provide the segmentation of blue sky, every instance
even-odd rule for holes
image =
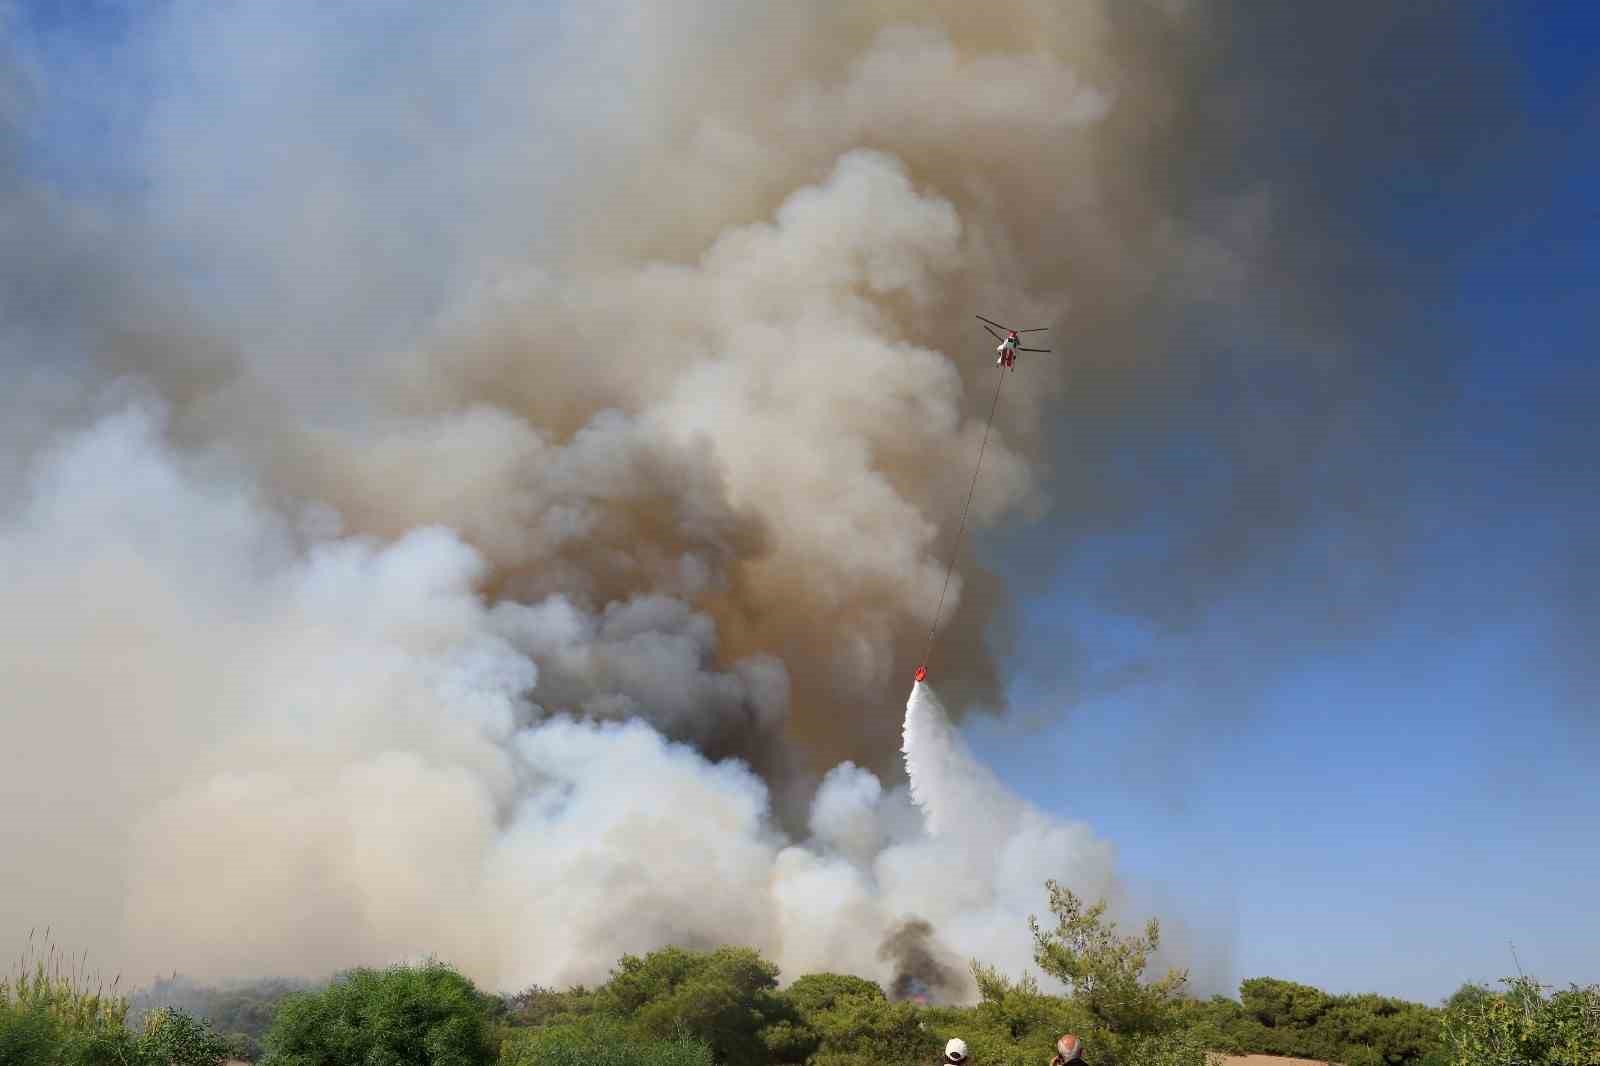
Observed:
[[[1514,183],[1531,194],[1497,212],[1469,180],[1395,206],[1378,197],[1350,205],[1352,221],[1415,255],[1448,249],[1439,274],[1448,282],[1414,310],[1451,338],[1456,390],[1407,464],[1414,471],[1403,510],[1412,533],[1400,546],[1406,588],[1360,635],[1326,643],[1303,636],[1300,621],[1324,608],[1296,579],[1340,562],[1340,530],[1317,530],[1278,574],[1210,604],[1194,627],[1161,636],[1137,621],[1096,612],[1092,589],[1099,580],[1153,566],[1148,540],[1106,542],[1064,564],[1023,613],[1015,717],[970,726],[976,749],[1036,803],[1088,821],[1118,845],[1129,877],[1159,885],[1197,925],[1235,934],[1234,976],[1279,975],[1338,991],[1375,991],[1434,1001],[1466,979],[1492,981],[1512,972],[1511,940],[1525,968],[1552,982],[1600,980],[1600,774],[1600,706],[1595,705],[1593,603],[1575,617],[1560,614],[1563,554],[1586,541],[1592,561],[1600,519],[1600,453],[1592,403],[1600,343],[1592,280],[1600,275],[1600,227],[1592,191],[1600,185],[1600,76],[1591,59],[1600,37],[1600,8],[1572,3],[1512,6],[1494,32],[1513,42],[1523,78],[1524,133],[1538,153],[1495,160],[1525,168]],[[1092,664],[1149,656],[1182,662],[1220,658],[1239,666],[1246,681],[1237,701],[1174,670],[1068,705],[1028,671],[1068,640],[1081,641]],[[1052,529],[987,540],[985,557],[1018,582],[1037,584],[1037,572],[1010,565],[1013,544],[1070,525],[1070,505],[1049,520]],[[1181,535],[1184,508],[1148,519],[1152,538]],[[1069,803],[1057,797],[1057,783],[1066,767],[1076,780]],[[1564,632],[1564,658],[1550,650]],[[1260,625],[1277,611],[1281,628]]]
[[[1402,418],[1412,403],[1434,403],[1422,440],[1404,457],[1406,499],[1386,514],[1402,527],[1383,560],[1350,551],[1342,524],[1315,525],[1247,580],[1216,593],[1178,630],[1161,632],[1149,619],[1110,613],[1095,588],[1144,574],[1216,497],[1179,495],[1114,537],[1080,538],[1047,576],[1036,571],[1041,552],[1073,518],[1069,500],[1040,527],[983,539],[985,558],[1027,590],[1013,665],[1015,714],[968,727],[978,753],[1030,800],[1090,824],[1119,847],[1126,875],[1158,904],[1163,895],[1198,929],[1226,934],[1236,946],[1231,979],[1275,974],[1338,991],[1376,991],[1435,1001],[1465,979],[1493,980],[1509,972],[1512,940],[1524,966],[1551,982],[1600,980],[1600,794],[1593,765],[1600,752],[1599,688],[1581,667],[1588,612],[1560,612],[1574,551],[1592,556],[1600,517],[1591,387],[1600,339],[1593,289],[1600,267],[1593,189],[1600,187],[1600,78],[1591,59],[1600,40],[1600,6],[1555,2],[1513,6],[1483,31],[1486,41],[1510,42],[1518,60],[1525,150],[1491,154],[1488,168],[1452,176],[1396,171],[1344,192],[1339,208],[1368,240],[1429,262],[1429,277],[1442,283],[1414,293],[1409,322],[1435,323],[1455,391],[1420,396],[1398,353],[1386,395]],[[116,188],[129,98],[112,107],[89,93],[60,100],[29,161],[63,188]],[[24,5],[23,18],[46,63],[94,62],[100,77],[138,54],[120,49],[126,5]],[[1065,696],[1059,673],[1041,670],[1070,639],[1095,677],[1134,665],[1123,681]],[[1382,585],[1377,607],[1332,634],[1305,620],[1327,610],[1328,574],[1357,601]],[[1167,458],[1175,467],[1226,478],[1197,439]],[[1112,454],[1120,478],[1145,477],[1140,456]],[[1495,196],[1509,187],[1521,193],[1501,214]],[[1075,777],[1068,802],[1059,791],[1064,766]],[[139,69],[124,69],[122,84],[142,85]]]

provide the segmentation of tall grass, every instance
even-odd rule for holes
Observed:
[[[42,938],[36,939],[37,930],[30,930],[26,948],[8,976],[0,978],[0,1009],[42,1014],[72,1029],[87,1030],[125,1027],[129,1006],[127,998],[117,993],[120,974],[108,986],[98,973],[90,973],[87,967],[87,951],[81,956],[69,956],[50,940],[50,931],[48,926]]]

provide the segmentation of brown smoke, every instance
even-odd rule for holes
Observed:
[[[277,217],[270,231],[208,198],[164,203],[164,224],[244,246],[283,310],[271,324],[248,308],[221,324],[220,348],[154,324],[148,341],[123,333],[112,358],[162,383],[178,440],[245,450],[286,503],[311,498],[338,511],[344,532],[392,538],[421,523],[447,523],[487,557],[486,594],[529,602],[559,591],[589,609],[661,594],[698,606],[717,626],[703,663],[716,671],[764,654],[788,664],[786,708],[682,716],[668,731],[716,754],[745,753],[773,771],[801,756],[806,776],[846,759],[891,773],[897,699],[921,651],[976,454],[992,373],[991,344],[970,312],[1055,327],[1057,354],[1028,362],[1003,394],[972,516],[979,529],[1034,499],[1041,421],[1074,364],[1126,358],[1116,350],[1082,351],[1060,333],[1068,319],[1119,314],[1161,258],[1185,247],[1139,177],[1152,128],[1170,123],[1183,101],[1158,61],[1173,26],[1113,15],[1113,6],[1018,3],[976,16],[961,5],[884,3],[797,13],[712,2],[693,12],[589,4],[580,19],[636,28],[598,53],[579,32],[545,75],[560,92],[510,118],[506,132],[552,123],[572,174],[551,192],[539,251],[508,260],[475,297],[442,290],[446,311],[406,339],[381,320],[406,290],[363,251],[413,203],[368,199],[364,163],[341,146],[374,103],[329,101],[320,128],[290,132],[288,156],[263,160],[251,213]],[[1004,703],[983,634],[1005,593],[964,551],[935,668],[961,702]],[[255,137],[278,133],[289,105],[256,97],[248,66],[224,77]],[[641,86],[624,111],[600,117],[564,105],[613,79]],[[227,48],[237,27],[215,18],[170,27],[185,42]],[[174,189],[192,190],[194,158],[157,154],[151,165]],[[203,108],[173,104],[169,123],[180,137],[211,117]],[[326,216],[294,191],[316,182],[339,206]],[[337,71],[338,48],[308,57]]]

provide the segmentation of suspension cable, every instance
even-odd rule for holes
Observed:
[[[920,681],[925,675],[934,645],[948,588],[963,537],[966,523],[994,418],[1001,387],[1005,379],[1007,368],[1003,366],[998,369],[998,378],[981,447],[966,501],[963,508],[954,546],[947,565],[947,573],[930,629],[924,656],[918,672]]]

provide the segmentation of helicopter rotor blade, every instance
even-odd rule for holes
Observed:
[[[992,328],[986,325],[982,327],[996,339],[1000,340],[1004,340],[1000,333],[997,332]]]
[[[977,315],[976,317],[983,321],[1000,329],[1004,330],[1007,328],[1001,324],[988,319],[981,315]]]

